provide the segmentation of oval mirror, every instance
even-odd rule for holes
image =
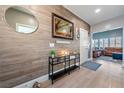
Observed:
[[[28,10],[22,7],[17,6],[13,6],[13,7],[8,8],[5,13],[5,16],[6,22],[18,32],[21,33],[31,33],[36,31],[38,27],[38,23],[34,15]]]

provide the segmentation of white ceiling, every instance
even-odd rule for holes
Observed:
[[[78,16],[91,25],[97,24],[103,21],[111,19],[117,17],[124,15],[124,6],[122,5],[100,5],[102,6],[98,5],[65,5],[63,6],[72,12],[76,15]],[[100,10],[102,11],[97,14],[95,14],[94,10],[98,8],[102,9]]]

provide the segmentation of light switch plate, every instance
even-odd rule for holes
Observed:
[[[49,47],[51,48],[55,47],[54,43],[49,43]]]

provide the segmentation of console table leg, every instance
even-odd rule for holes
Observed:
[[[69,76],[70,74],[70,59],[69,61]]]
[[[79,70],[80,68],[80,54],[79,56]]]
[[[64,61],[64,68],[66,74],[66,58],[64,58],[65,63]]]
[[[53,83],[53,63],[52,65],[52,85]]]
[[[48,75],[50,81],[50,57],[48,60],[48,74],[49,76]]]

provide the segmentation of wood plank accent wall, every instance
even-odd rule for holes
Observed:
[[[51,17],[53,12],[73,22],[75,27],[80,28],[86,29],[86,30],[90,31],[90,25],[85,22],[70,12],[62,6],[47,6],[49,5],[36,6],[32,5],[28,6],[22,6],[32,11],[36,17],[39,23],[39,26],[37,31],[31,34],[23,34],[15,32],[15,30],[8,25],[4,17],[6,9],[11,6],[2,6],[1,4],[0,9],[0,87],[12,87],[28,81],[43,75],[47,74],[48,70],[48,57],[50,49],[49,46],[49,42],[55,42],[55,40],[64,40],[62,39],[52,38],[51,32],[52,32],[51,25],[52,21]],[[71,51],[75,51],[79,50],[79,40],[74,40],[68,40],[72,43],[70,44],[55,44],[55,46],[56,50],[63,49],[68,49]]]

